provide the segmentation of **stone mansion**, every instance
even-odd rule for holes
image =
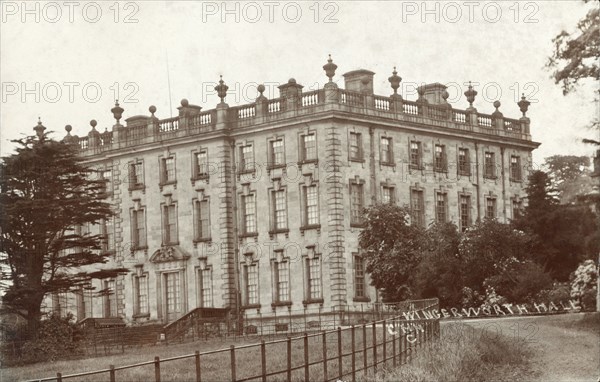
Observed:
[[[530,103],[523,97],[518,104],[523,116],[517,119],[503,117],[498,100],[493,115],[479,113],[473,105],[477,92],[470,85],[465,94],[469,107],[462,111],[449,105],[447,87],[437,82],[419,87],[417,101],[406,100],[398,92],[401,79],[395,70],[389,78],[393,93],[386,97],[373,94],[374,72],[361,69],[344,74],[344,90],[333,81],[337,67],[330,58],[323,68],[329,81],[318,90],[306,91],[294,78],[279,87],[281,97],[268,100],[263,94],[265,87],[258,85],[259,97],[251,104],[231,107],[225,102],[228,88],[222,78],[215,89],[221,102],[208,111],[183,99],[176,118],[158,119],[154,105],[149,108],[150,115],[137,115],[121,120],[124,109],[117,103],[112,111],[117,122],[110,131],[97,132],[95,120],[87,137],[72,136],[68,125],[65,140],[79,145],[82,158],[100,173],[106,184],[106,198],[114,205],[116,216],[97,225],[79,229],[104,234],[104,250],[112,253],[111,261],[130,270],[129,274],[114,279],[98,281],[77,293],[55,295],[48,299],[49,309],[74,312],[78,320],[88,317],[121,317],[131,323],[169,323],[196,308],[225,308],[248,315],[278,315],[293,311],[311,311],[369,304],[378,301],[378,293],[370,284],[357,240],[363,224],[361,210],[375,203],[394,203],[411,208],[414,223],[425,226],[434,221],[454,221],[461,230],[485,216],[507,222],[520,209],[533,151],[540,144],[531,140],[529,119],[525,116]]]

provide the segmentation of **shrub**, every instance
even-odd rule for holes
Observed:
[[[505,297],[510,303],[524,303],[533,301],[535,296],[542,290],[549,288],[552,284],[552,279],[549,273],[545,271],[540,265],[528,260],[524,261],[520,261],[514,258],[510,258],[501,262],[496,267],[498,273],[485,281],[485,285],[493,287],[498,294]]]
[[[78,348],[77,343],[74,339],[77,335],[77,329],[74,323],[74,317],[70,312],[65,318],[55,314],[50,314],[47,319],[41,320],[37,339],[28,341],[23,344],[20,361],[23,363],[29,363],[47,361],[54,361],[60,358],[68,358],[76,355]]]
[[[571,286],[570,297],[579,301],[585,310],[594,310],[596,307],[595,301],[597,290],[597,270],[593,260],[584,260],[571,275]]]
[[[570,299],[570,287],[569,283],[555,282],[551,288],[540,291],[536,296],[536,300],[542,302],[547,302],[551,301],[553,302],[566,301]]]

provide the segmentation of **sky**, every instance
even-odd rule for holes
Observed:
[[[360,68],[375,71],[375,93],[382,96],[393,93],[387,80],[395,66],[402,79],[401,93],[405,99],[416,100],[415,85],[437,82],[447,84],[453,108],[468,108],[464,93],[470,80],[479,94],[473,105],[482,113],[494,112],[493,101],[500,100],[504,117],[519,118],[521,114],[516,103],[523,92],[532,103],[528,112],[533,140],[542,143],[532,157],[540,165],[545,157],[558,154],[591,155],[595,149],[580,143],[581,138],[597,135],[586,127],[599,111],[592,98],[599,84],[585,83],[566,97],[544,67],[553,48],[552,39],[562,30],[572,31],[591,5],[578,1],[280,1],[231,2],[191,1],[85,1],[27,2],[2,0],[1,4],[0,45],[0,81],[2,85],[0,120],[0,153],[5,156],[16,147],[10,140],[32,134],[39,117],[56,138],[63,138],[65,124],[73,125],[73,134],[88,135],[91,119],[98,120],[98,130],[110,129],[115,122],[110,111],[117,97],[124,110],[124,119],[134,115],[149,115],[148,107],[155,104],[158,118],[174,117],[183,97],[207,110],[215,107],[219,100],[213,88],[221,75],[230,88],[226,101],[230,106],[252,102],[257,95],[256,85],[264,82],[268,99],[278,97],[277,86],[293,77],[308,90],[320,88],[328,80],[322,68],[330,54],[338,67],[334,80],[343,87],[343,73]]]

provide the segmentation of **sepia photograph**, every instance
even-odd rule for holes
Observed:
[[[0,381],[129,381],[522,382],[600,382],[600,2],[596,0],[505,0],[487,1],[388,0],[204,1],[198,0],[0,1]]]

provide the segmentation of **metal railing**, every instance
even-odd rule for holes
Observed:
[[[118,371],[152,365],[154,373],[150,372],[146,379],[160,382],[164,374],[161,370],[168,363],[179,360],[190,360],[184,365],[194,365],[191,372],[195,377],[195,381],[225,379],[237,382],[255,380],[265,381],[270,377],[277,376],[290,380],[294,379],[334,381],[338,379],[349,378],[355,382],[358,373],[376,372],[381,365],[395,367],[409,362],[413,352],[439,336],[439,319],[427,320],[407,320],[401,316],[397,316],[392,319],[376,321],[371,323],[301,335],[267,342],[262,339],[260,343],[238,346],[232,345],[228,348],[184,355],[162,359],[157,355],[153,360],[130,365],[118,366],[111,365],[107,368],[94,371],[64,375],[58,371],[55,377],[43,378],[36,381],[60,381],[103,374],[103,379],[113,382],[118,380]],[[215,356],[229,365],[228,369],[218,368],[218,375],[210,374],[210,364],[206,359],[212,357],[210,362],[215,362]],[[237,358],[243,351],[250,351],[250,358],[245,357],[247,363],[241,364]],[[285,367],[277,366],[285,363]],[[273,357],[268,359],[267,354]]]

